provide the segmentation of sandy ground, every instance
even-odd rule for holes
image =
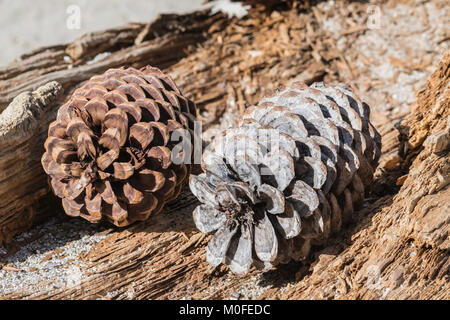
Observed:
[[[0,0],[0,38],[2,42],[2,50],[0,50],[0,66],[7,64],[19,55],[27,52],[38,47],[66,43],[87,32],[95,31],[123,25],[128,22],[145,22],[153,20],[159,13],[184,13],[201,8],[203,0],[96,0],[92,1],[86,0]]]

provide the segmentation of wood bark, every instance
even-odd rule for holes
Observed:
[[[400,126],[386,123],[377,127],[383,137],[383,148],[372,197],[365,208],[355,213],[350,226],[332,239],[303,264],[291,263],[262,274],[254,269],[245,277],[233,276],[225,266],[211,270],[205,260],[205,248],[210,236],[199,233],[192,222],[192,211],[199,203],[186,188],[177,200],[167,205],[163,214],[125,229],[108,229],[108,236],[79,258],[85,266],[85,275],[79,285],[54,289],[43,285],[41,290],[18,291],[0,298],[69,299],[226,299],[241,288],[251,288],[254,293],[251,297],[263,299],[450,299],[449,270],[449,143],[449,78],[450,54],[447,54],[418,97],[418,107]],[[46,178],[38,163],[47,124],[53,118],[57,108],[82,81],[109,68],[127,64],[136,67],[152,64],[169,72],[184,93],[200,107],[204,124],[211,128],[205,138],[214,137],[214,129],[230,125],[249,104],[257,103],[264,89],[272,89],[289,80],[302,80],[308,83],[320,80],[342,80],[342,74],[352,69],[337,52],[333,41],[321,41],[324,35],[315,30],[318,21],[295,10],[267,14],[255,12],[245,19],[228,18],[221,14],[210,16],[205,12],[181,16],[162,16],[152,24],[137,24],[84,36],[70,44],[41,49],[26,55],[0,72],[0,110],[9,106],[1,115],[0,130],[0,161],[0,242],[31,225],[35,219],[51,212],[49,205],[58,200],[51,196],[45,186]],[[105,51],[112,53],[100,60],[97,55]],[[28,91],[10,105],[11,100],[23,91]],[[7,110],[23,110],[18,113]]]

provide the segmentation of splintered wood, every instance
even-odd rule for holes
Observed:
[[[366,3],[347,1],[322,1],[313,5],[306,1],[271,1],[268,7],[251,9],[245,18],[229,18],[222,13],[210,16],[207,11],[186,15],[165,15],[150,24],[134,24],[84,36],[70,44],[38,49],[0,71],[0,110],[5,109],[15,96],[24,91],[34,91],[54,79],[61,84],[65,92],[54,86],[52,95],[42,103],[38,114],[28,112],[26,119],[17,119],[15,129],[23,134],[16,136],[8,124],[1,127],[0,145],[9,147],[0,150],[0,171],[13,173],[0,181],[0,242],[27,228],[36,216],[57,212],[45,206],[56,201],[45,186],[45,176],[39,162],[48,123],[54,119],[56,110],[85,80],[110,68],[128,65],[136,68],[151,64],[170,74],[185,95],[197,103],[204,126],[206,140],[210,140],[222,129],[236,124],[247,107],[257,103],[265,91],[299,80],[310,84],[317,81],[346,82],[372,107],[371,120],[382,136],[383,145],[380,163],[375,175],[374,187],[363,208],[355,213],[349,226],[301,265],[297,263],[286,264],[264,273],[253,269],[244,277],[233,276],[226,266],[211,269],[205,260],[205,248],[211,235],[201,236],[194,226],[192,212],[199,203],[186,187],[178,199],[166,206],[165,213],[122,230],[110,230],[92,245],[92,249],[60,268],[76,267],[81,270],[79,281],[72,285],[50,286],[43,280],[20,290],[9,289],[1,298],[70,299],[226,299],[239,295],[246,298],[325,299],[450,299],[448,221],[449,203],[448,178],[449,55],[445,56],[438,68],[418,97],[418,108],[404,121],[415,101],[413,90],[425,82],[450,40],[441,23],[439,10],[445,8],[445,1],[430,1],[373,1]],[[385,25],[379,30],[367,29],[368,5],[380,5]],[[21,264],[16,262],[3,265],[2,274],[5,280],[20,274]],[[33,124],[34,129],[26,135],[24,124]],[[36,93],[26,93],[26,99],[36,99]],[[23,170],[26,162],[13,159],[27,159],[28,170]],[[24,187],[13,190],[22,181]]]

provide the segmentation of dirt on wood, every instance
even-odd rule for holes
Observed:
[[[21,61],[0,70],[0,110],[7,109],[0,116],[6,119],[8,110],[24,105],[24,116],[0,122],[0,145],[14,146],[17,129],[23,150],[0,152],[0,172],[12,172],[0,179],[0,240],[6,243],[0,250],[0,299],[314,299],[450,299],[449,270],[449,147],[450,125],[449,69],[450,65],[448,11],[445,1],[373,1],[369,3],[323,1],[318,3],[282,1],[269,8],[253,7],[244,18],[230,17],[223,13],[211,15],[206,11],[180,16],[173,15],[163,16],[150,24],[135,24],[82,37],[70,44],[41,49],[23,56]],[[318,81],[349,83],[372,107],[372,120],[383,137],[382,153],[373,188],[362,208],[354,214],[349,225],[324,246],[316,248],[308,261],[280,266],[268,272],[252,271],[245,277],[235,276],[224,266],[212,270],[205,261],[205,246],[210,236],[199,233],[192,222],[192,211],[198,203],[188,188],[158,216],[124,229],[117,229],[105,224],[94,225],[64,216],[43,182],[47,179],[39,166],[40,148],[46,126],[58,107],[74,90],[92,75],[125,64],[135,67],[152,64],[169,73],[186,96],[198,103],[205,131],[204,138],[207,142],[224,128],[234,125],[247,107],[257,102],[265,91],[296,80],[312,83]],[[382,11],[379,28],[367,23],[374,4]],[[12,162],[23,153],[33,170],[28,171]],[[22,180],[36,188],[23,187],[13,194],[8,186]],[[8,106],[14,97],[26,90],[34,92],[25,94]],[[25,135],[23,122],[32,128],[31,134]],[[39,112],[26,107],[27,103],[40,106]],[[28,229],[36,221],[43,221]]]

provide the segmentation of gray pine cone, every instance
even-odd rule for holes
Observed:
[[[310,86],[297,82],[288,87],[282,87],[265,96],[258,105],[247,109],[238,127],[224,131],[221,135],[215,138],[202,157],[203,174],[190,176],[190,189],[202,203],[195,209],[193,215],[197,228],[204,233],[216,231],[208,245],[206,259],[213,267],[225,262],[235,274],[246,274],[252,265],[266,270],[277,264],[306,258],[312,245],[321,245],[346,222],[351,218],[354,206],[363,200],[365,186],[370,185],[380,155],[381,137],[369,121],[369,106],[363,102],[346,85],[327,86],[319,82]]]

